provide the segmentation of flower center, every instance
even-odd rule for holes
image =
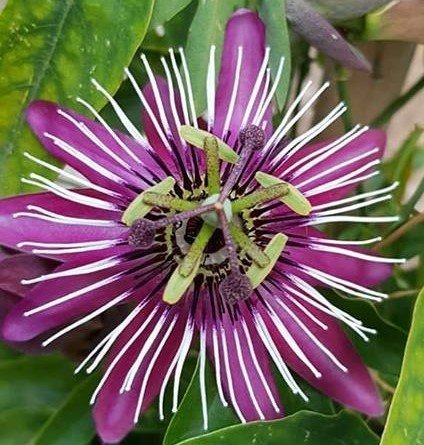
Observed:
[[[239,137],[240,155],[238,155],[225,143],[207,132],[186,126],[181,128],[181,134],[188,142],[204,151],[206,155],[207,198],[202,201],[192,201],[180,198],[173,193],[174,179],[168,178],[140,194],[130,205],[124,214],[122,219],[129,227],[128,243],[135,248],[148,248],[153,244],[157,231],[182,222],[185,228],[195,218],[201,222],[200,229],[168,282],[162,299],[171,304],[176,303],[182,297],[198,274],[205,256],[205,251],[216,231],[221,230],[229,267],[225,278],[219,283],[221,297],[230,304],[249,298],[252,292],[271,271],[283,249],[287,238],[282,234],[276,235],[265,250],[256,245],[244,230],[242,226],[244,212],[269,201],[279,199],[299,214],[308,214],[310,209],[309,202],[292,186],[270,175],[258,172],[256,178],[261,187],[249,194],[230,200],[229,197],[246,166],[253,151],[263,149],[265,142],[265,132],[253,124],[241,131]],[[227,179],[222,184],[220,172],[220,158],[234,164]],[[145,217],[156,207],[167,210],[169,216],[153,220]],[[243,252],[252,261],[248,271],[241,268],[239,252]]]

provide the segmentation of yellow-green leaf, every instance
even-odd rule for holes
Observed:
[[[424,428],[423,419],[424,393],[424,287],[418,297],[416,304],[411,328],[407,344],[401,373],[399,381],[391,406],[386,426],[382,438],[381,445],[400,445],[419,444],[424,443]]]
[[[44,159],[50,159],[28,127],[25,121],[25,110],[30,102],[39,98],[51,100],[76,109],[81,112],[86,112],[85,108],[76,102],[76,97],[80,96],[99,110],[107,101],[91,84],[90,78],[95,77],[111,94],[116,91],[124,76],[123,69],[132,59],[146,32],[152,11],[153,0],[106,0],[45,0],[39,1],[9,0],[0,17],[0,173],[0,195],[17,193],[24,190],[19,178],[28,171],[45,173],[45,168],[24,161],[22,151],[27,150]]]
[[[191,144],[203,150],[204,150],[204,141],[206,137],[215,137],[214,135],[206,131],[192,127],[187,125],[180,126],[180,131],[181,137]],[[230,163],[236,163],[239,157],[235,151],[223,141],[218,138],[216,138],[218,142],[219,157],[223,160]]]
[[[139,195],[134,199],[126,210],[123,215],[122,220],[126,225],[131,226],[133,222],[137,219],[142,218],[148,214],[152,209],[154,207],[143,202],[143,197],[146,192],[168,193],[173,187],[175,183],[175,179],[169,176],[159,183],[147,189]]]
[[[289,188],[289,193],[281,197],[280,200],[285,204],[292,210],[300,215],[305,216],[309,215],[311,211],[312,207],[308,199],[297,189],[293,185],[286,183]],[[269,187],[273,185],[286,182],[278,178],[269,174],[261,172],[257,172],[255,176],[256,180],[264,187]]]
[[[270,261],[265,267],[260,267],[255,263],[252,264],[247,272],[247,275],[250,280],[253,287],[254,288],[258,287],[264,280],[269,274],[272,270],[280,256],[285,246],[288,238],[285,234],[279,233],[274,236],[271,241],[265,249],[264,252],[268,257]]]

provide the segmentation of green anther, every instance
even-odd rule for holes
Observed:
[[[261,268],[255,263],[251,265],[246,274],[250,280],[253,288],[257,288],[265,279],[273,269],[283,250],[286,244],[287,240],[287,236],[281,233],[277,233],[273,238],[264,251],[270,260],[268,266]]]
[[[217,138],[213,136],[209,136],[204,138],[204,149],[207,155],[207,167],[208,189],[209,195],[218,194],[220,190],[220,181],[219,158],[219,150]]]
[[[245,250],[247,254],[260,268],[264,268],[270,263],[270,259],[268,258],[267,254],[262,251],[249,237],[249,236],[244,233],[242,229],[241,229],[233,223],[229,223],[229,227],[231,235],[236,244],[243,250]]]
[[[144,193],[143,202],[151,206],[156,206],[181,212],[192,210],[199,207],[199,203],[185,200],[180,198],[169,195],[162,194],[155,192],[149,192]]]
[[[257,172],[255,176],[256,180],[264,187],[269,187],[273,185],[282,183],[287,185],[289,189],[289,193],[288,193],[279,199],[285,204],[292,210],[298,214],[304,216],[306,216],[310,214],[312,207],[308,199],[297,189],[292,185],[283,181],[276,177],[262,172]]]
[[[204,142],[205,138],[210,137],[215,137],[214,135],[206,131],[194,128],[194,127],[184,125],[179,128],[181,137],[192,145],[204,150]],[[235,151],[229,146],[225,142],[218,138],[216,138],[218,143],[219,158],[227,162],[234,164],[238,161],[239,157]]]
[[[197,274],[201,261],[201,255],[197,260],[191,272],[187,277],[183,277],[180,272],[180,268],[177,267],[170,278],[165,288],[163,296],[163,301],[170,304],[174,304],[178,302],[184,295],[192,283]]]
[[[172,189],[175,183],[175,179],[171,177],[167,177],[162,181],[155,185],[147,189],[139,195],[131,202],[129,206],[125,211],[122,217],[122,222],[124,222],[127,226],[131,226],[136,219],[142,218],[148,214],[152,210],[153,206],[144,203],[143,199],[146,192],[169,193]]]
[[[179,272],[182,277],[186,278],[190,276],[192,272],[202,255],[210,239],[215,232],[215,228],[207,224],[203,224],[200,231],[194,241],[186,255],[183,260],[179,268]]]
[[[289,193],[289,188],[288,184],[284,183],[279,183],[281,184],[276,184],[269,187],[266,187],[238,199],[232,202],[232,209],[233,213],[237,213],[243,211],[241,210],[249,209],[257,205],[277,198],[281,198]]]

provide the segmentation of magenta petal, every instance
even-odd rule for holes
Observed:
[[[265,27],[257,14],[247,9],[240,9],[234,13],[228,22],[225,33],[221,64],[216,95],[216,110],[214,128],[214,133],[221,137],[224,130],[224,126],[231,99],[236,71],[239,46],[243,48],[243,55],[241,67],[241,74],[234,109],[228,130],[231,134],[229,140],[230,145],[234,143],[238,135],[245,113],[250,98],[265,54]],[[256,112],[263,89],[263,84],[259,91],[250,115],[246,125],[251,123]],[[268,120],[267,130],[271,130],[270,109],[265,114],[264,120]]]
[[[292,350],[268,315],[268,310],[261,306],[260,310],[273,339],[284,361],[298,374],[323,393],[341,403],[371,416],[378,416],[382,414],[384,409],[379,395],[367,369],[344,332],[333,318],[323,313],[307,303],[301,300],[302,305],[329,328],[325,330],[313,321],[282,293],[278,295],[273,292],[266,296],[266,300],[270,303],[276,314],[306,356],[322,375],[321,378],[317,378]],[[348,369],[347,373],[342,371],[308,336],[289,314],[290,310],[340,362]],[[287,309],[279,305],[276,298],[281,300]]]
[[[0,201],[0,239],[2,244],[17,249],[17,244],[26,241],[32,241],[50,243],[69,243],[117,239],[126,235],[127,229],[119,224],[104,226],[69,224],[61,224],[36,218],[25,216],[14,218],[14,214],[20,212],[29,212],[27,206],[33,205],[58,214],[77,218],[98,219],[102,221],[113,221],[121,217],[117,213],[85,206],[68,201],[49,193],[23,195],[4,199]],[[34,247],[24,246],[22,250],[31,251]],[[90,192],[90,196],[101,197],[98,193]],[[58,259],[65,259],[62,254]],[[50,255],[53,259],[56,255]]]
[[[148,304],[117,340],[110,354],[107,366],[124,350],[123,354],[113,369],[99,393],[94,410],[94,417],[97,431],[104,442],[114,444],[123,439],[134,427],[137,422],[135,415],[142,388],[144,391],[140,412],[144,412],[158,395],[169,367],[179,348],[184,334],[187,319],[185,314],[179,314],[174,310],[166,311],[170,307],[160,304],[151,321],[129,348],[124,349],[151,313],[155,311],[155,302]],[[129,370],[136,360],[154,329],[158,323],[162,323],[161,328],[141,362],[130,391],[120,394],[120,389]],[[155,358],[155,352],[160,348],[160,353]],[[175,318],[177,318],[175,325],[172,325]],[[160,343],[165,337],[164,344]]]
[[[221,325],[216,326],[217,321],[211,321],[207,329],[208,335],[207,340],[209,357],[215,362],[213,335],[213,330],[216,330],[217,346],[219,352],[220,376],[227,402],[235,408],[237,414],[240,418],[248,421],[277,419],[283,417],[283,410],[275,383],[269,364],[269,360],[264,346],[253,324],[253,320],[249,311],[244,308],[244,314],[239,321],[233,322],[225,315]],[[228,357],[229,371],[226,366],[226,357]],[[255,359],[259,369],[255,365]]]
[[[23,297],[28,291],[28,287],[21,284],[21,279],[31,279],[43,274],[46,274],[53,270],[57,266],[57,262],[46,259],[30,254],[21,254],[17,253],[6,258],[0,261],[0,289],[18,296]]]
[[[347,166],[341,167],[322,177],[313,181],[301,188],[303,192],[307,191],[341,177],[350,174],[371,162],[382,158],[386,142],[386,137],[384,131],[371,129],[367,131],[363,134],[329,157],[298,176],[296,174],[296,170],[286,175],[284,172],[298,161],[319,149],[331,143],[333,141],[324,141],[303,148],[279,167],[277,174],[281,177],[297,185],[322,172],[337,166],[344,162],[361,155],[373,149],[378,149],[375,153],[370,155]],[[329,191],[321,193],[310,198],[312,203],[316,205],[336,200],[341,198],[356,188],[358,184],[333,189]],[[368,168],[357,175],[362,176],[371,172],[373,168]]]
[[[372,287],[377,285],[389,278],[392,273],[392,265],[384,263],[373,262],[336,253],[332,253],[314,250],[306,246],[302,247],[289,246],[287,249],[290,255],[290,259],[302,265],[306,265],[342,279],[356,283],[365,287]],[[314,228],[309,227],[305,229],[291,230],[288,235],[292,232],[317,238],[328,238],[324,233]],[[348,250],[374,256],[378,256],[378,254],[369,249],[360,248],[347,245],[337,245]],[[311,283],[311,278],[308,276],[308,282]],[[321,286],[322,283],[315,282]]]
[[[12,308],[5,320],[3,328],[3,334],[9,341],[27,341],[49,330],[71,322],[78,317],[88,314],[129,289],[136,283],[133,276],[123,276],[97,287],[100,282],[118,273],[128,269],[128,262],[111,268],[89,274],[74,276],[57,278],[41,283],[30,290],[24,299]],[[94,286],[86,292],[67,301],[29,316],[23,315],[28,311],[86,287],[87,286]],[[80,266],[81,262],[69,263],[58,267],[55,271],[62,271]]]
[[[141,170],[142,176],[149,176],[140,163],[127,154],[102,125],[72,111],[59,106],[55,103],[44,101],[35,101],[27,108],[27,119],[33,130],[47,150],[57,158],[70,165],[91,181],[106,188],[125,196],[134,194],[130,188],[142,188],[146,185],[132,170]],[[59,114],[59,111],[65,113],[88,128],[102,144],[115,154],[115,159],[108,155],[91,138],[87,136],[63,115]],[[143,147],[130,138],[116,131],[116,134],[121,140],[139,159],[146,159],[147,147]],[[46,133],[53,135],[73,147],[78,153],[72,154],[56,145],[52,139],[48,137]],[[90,167],[82,156],[90,158],[98,167]],[[122,165],[116,158],[124,162],[128,166]],[[105,171],[100,171],[101,167]]]

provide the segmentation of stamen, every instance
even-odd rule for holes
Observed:
[[[155,192],[160,193],[169,193],[173,188],[175,183],[175,179],[171,177],[167,177],[167,178],[155,185],[149,188],[143,192],[134,199],[129,206],[125,211],[122,217],[122,222],[129,226],[137,219],[142,218],[148,214],[152,210],[152,206],[147,205],[144,201],[144,196],[147,191]]]
[[[265,249],[264,253],[268,256],[269,262],[265,267],[259,267],[254,262],[250,267],[246,274],[248,278],[249,278],[253,288],[254,289],[260,285],[265,279],[273,269],[283,250],[286,244],[288,237],[280,232],[279,234],[275,235],[271,241]]]
[[[268,257],[239,227],[232,223],[230,223],[229,226],[230,232],[234,240],[242,250],[245,250],[248,256],[254,261],[262,268],[267,266],[270,262],[270,259]]]
[[[181,137],[192,145],[203,150],[204,150],[204,143],[205,139],[209,137],[215,137],[218,143],[219,153],[219,158],[229,163],[236,164],[238,161],[239,157],[235,151],[228,145],[223,141],[212,134],[206,131],[199,129],[194,128],[190,126],[182,125],[179,130]]]
[[[165,195],[160,193],[152,192],[145,192],[143,198],[143,202],[148,205],[153,206],[161,207],[166,209],[170,209],[182,212],[185,211],[189,211],[199,207],[199,203],[182,199],[171,195]]]
[[[199,258],[202,254],[214,232],[215,232],[215,228],[207,224],[203,224],[202,228],[192,244],[189,250],[179,268],[179,273],[184,277],[188,277],[192,272]]]
[[[289,187],[287,183],[281,183],[270,186],[271,187],[261,188],[261,189],[236,200],[232,202],[232,209],[233,213],[238,213],[245,209],[249,209],[258,205],[277,198],[281,198],[289,193]]]
[[[280,197],[280,200],[285,204],[292,210],[298,214],[302,216],[308,216],[312,208],[311,204],[308,200],[297,188],[290,184],[286,183],[280,179],[274,176],[258,171],[255,175],[256,180],[264,187],[269,187],[273,185],[285,183],[288,188],[289,193],[287,193]]]
[[[218,194],[220,190],[220,180],[219,157],[219,152],[218,141],[216,137],[205,137],[204,142],[204,149],[206,152],[207,165],[207,169],[208,191],[210,195]]]

